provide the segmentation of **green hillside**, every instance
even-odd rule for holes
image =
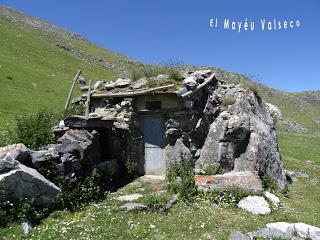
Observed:
[[[0,7],[0,81],[1,85],[0,92],[1,97],[0,106],[0,129],[11,123],[17,115],[28,112],[33,112],[42,107],[55,111],[62,111],[72,80],[78,69],[82,71],[86,80],[93,79],[109,80],[114,79],[118,74],[120,68],[126,64],[134,62],[130,59],[98,47],[77,35],[58,28],[40,20],[23,15],[11,9]]]

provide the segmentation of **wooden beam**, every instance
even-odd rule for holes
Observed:
[[[85,116],[87,120],[89,117],[90,108],[90,104],[91,88],[91,79],[89,82],[89,86],[87,94],[87,99],[85,105]]]
[[[107,93],[109,92],[102,93],[98,93],[92,94],[91,98],[97,98],[114,97],[126,97],[142,95],[152,92],[162,90],[166,90],[174,87],[176,85],[174,84],[169,84],[171,85],[167,85],[153,88],[145,89],[147,90],[130,91],[115,93]],[[82,95],[82,97],[87,97],[84,95]]]
[[[80,77],[81,72],[79,69],[73,80],[72,85],[69,92],[66,103],[64,109],[64,111],[66,111],[69,105],[73,90],[77,81],[78,81],[79,75]]]
[[[205,86],[212,81],[215,75],[215,73],[214,73],[210,75],[206,81],[199,85],[197,87],[195,90],[191,90],[181,95],[182,98],[184,98],[191,95],[192,94],[196,92]]]

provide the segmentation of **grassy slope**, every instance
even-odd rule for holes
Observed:
[[[278,106],[285,117],[296,121],[309,129],[311,134],[279,134],[280,149],[287,169],[305,172],[310,175],[310,179],[302,179],[290,186],[289,198],[281,196],[284,207],[277,210],[269,216],[257,217],[243,212],[233,207],[226,207],[212,208],[209,203],[194,204],[190,206],[178,205],[174,207],[169,215],[150,213],[131,213],[127,214],[114,211],[113,207],[117,204],[108,197],[105,201],[97,205],[90,206],[78,213],[55,213],[31,233],[38,239],[48,239],[55,236],[61,239],[61,230],[65,227],[68,232],[62,234],[68,238],[83,236],[91,236],[97,239],[107,235],[110,239],[117,239],[121,236],[125,239],[130,239],[136,235],[141,238],[156,238],[161,236],[167,239],[180,239],[184,238],[197,239],[205,235],[224,236],[232,229],[240,229],[244,231],[249,231],[262,226],[267,222],[274,221],[299,221],[320,226],[320,192],[319,187],[320,175],[320,145],[319,128],[313,120],[320,117],[320,104],[314,94],[309,92],[293,94],[289,94],[259,85],[259,91],[265,100]],[[0,14],[0,92],[1,96],[0,107],[0,130],[13,120],[15,116],[24,112],[35,111],[42,106],[57,111],[62,109],[72,79],[78,68],[83,71],[87,79],[100,79],[109,80],[117,76],[121,72],[140,65],[130,59],[98,47],[77,36],[49,26],[50,31],[45,31],[47,24],[40,21],[42,28],[35,28],[21,19],[34,20],[15,12],[11,12],[18,20],[13,22]],[[7,239],[17,239],[22,233],[19,225],[12,225],[11,228],[0,229],[0,235]],[[226,80],[237,83],[248,81],[245,77],[238,74],[230,73],[217,69]],[[77,52],[80,56],[57,47],[56,43],[69,46]],[[129,219],[140,224],[130,229],[128,225]],[[150,223],[156,225],[155,229],[150,229]],[[205,221],[205,228],[200,226]],[[36,83],[36,88],[31,84]],[[12,81],[6,77],[12,77]]]
[[[0,94],[1,98],[0,105],[0,130],[6,128],[8,123],[10,126],[12,122],[17,115],[27,112],[33,112],[43,107],[56,111],[62,110],[73,78],[78,69],[81,69],[86,79],[98,80],[96,79],[109,80],[113,79],[118,75],[117,66],[122,67],[133,62],[132,60],[107,50],[102,49],[79,37],[64,31],[39,20],[31,18],[7,8],[0,7]],[[64,50],[56,46],[56,44],[72,47],[78,55]],[[35,28],[32,24],[35,20],[37,24]]]

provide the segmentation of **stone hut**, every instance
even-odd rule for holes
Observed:
[[[178,84],[168,84],[161,75],[157,79],[160,84],[154,87],[148,86],[148,81],[143,78],[133,82],[128,79],[123,78],[107,84],[98,81],[93,88],[89,87],[85,88],[89,92],[82,96],[81,102],[85,103],[87,107],[85,116],[71,115],[64,120],[65,129],[84,129],[99,132],[101,158],[107,161],[115,162],[121,167],[129,161],[137,163],[140,174],[151,174],[164,175],[167,167],[174,163],[186,160],[193,161],[196,173],[205,173],[208,167],[216,169],[221,173],[234,172],[250,172],[257,176],[269,175],[282,189],[285,185],[285,175],[276,137],[276,120],[277,113],[257,95],[248,89],[226,83],[209,70],[185,72],[184,81]]]

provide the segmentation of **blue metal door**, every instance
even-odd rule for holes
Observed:
[[[147,116],[143,118],[143,128],[145,148],[145,174],[154,174],[161,175],[165,173],[165,163],[163,155],[164,128],[164,122],[161,117],[151,116]]]

